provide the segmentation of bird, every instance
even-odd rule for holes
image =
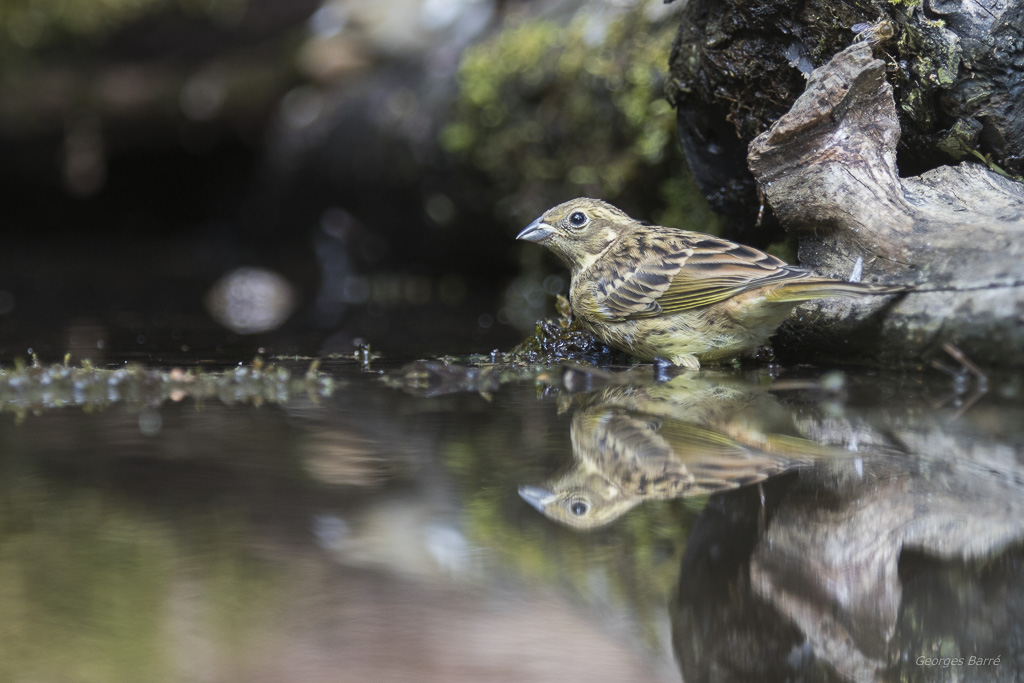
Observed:
[[[638,221],[608,202],[581,196],[547,210],[518,234],[517,239],[537,243],[553,252],[570,269],[569,309],[582,326],[604,343],[644,361],[669,360],[673,365],[696,370],[704,363],[722,363],[757,351],[801,302],[831,296],[855,297],[908,292],[906,287],[846,281],[817,276],[807,269],[792,265],[752,247],[707,234]]]
[[[550,519],[583,532],[608,525],[636,506],[648,500],[664,500],[706,495],[758,483],[777,474],[842,454],[839,450],[799,437],[765,431],[747,422],[750,413],[763,416],[773,412],[774,400],[765,394],[744,391],[718,381],[693,381],[682,375],[649,387],[615,386],[573,397],[577,404],[572,416],[570,434],[573,457],[572,465],[543,485],[524,485],[517,488],[521,499]]]

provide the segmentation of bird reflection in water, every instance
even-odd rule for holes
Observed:
[[[770,394],[726,382],[714,382],[679,375],[661,384],[611,386],[572,396],[564,407],[573,410],[570,435],[574,459],[568,470],[543,486],[523,485],[518,494],[533,507],[554,521],[585,531],[609,524],[642,502],[704,495],[754,484],[837,451],[799,437],[771,432],[779,420],[789,420]]]

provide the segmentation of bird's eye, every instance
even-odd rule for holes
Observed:
[[[576,501],[571,504],[570,509],[572,513],[576,516],[582,516],[586,514],[589,508],[587,503],[580,501]]]
[[[572,213],[569,217],[569,221],[572,226],[576,227],[580,227],[587,223],[588,218],[584,212],[577,211]]]

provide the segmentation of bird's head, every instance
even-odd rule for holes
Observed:
[[[573,471],[548,487],[534,486],[521,486],[518,491],[521,498],[550,519],[576,529],[587,530],[607,525],[620,517],[640,502],[640,498],[624,493],[613,484],[598,475],[581,473]]]
[[[536,242],[548,248],[562,259],[574,274],[588,268],[634,221],[624,212],[607,202],[590,198],[577,198],[551,208],[517,235],[517,239]]]

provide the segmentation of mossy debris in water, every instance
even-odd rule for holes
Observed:
[[[612,349],[599,341],[576,320],[572,317],[568,300],[560,294],[555,301],[559,316],[555,319],[544,319],[537,322],[534,334],[515,347],[508,355],[511,362],[535,364],[539,363],[548,364],[569,361],[597,364],[628,364],[632,361],[628,356]]]
[[[490,355],[415,361],[384,375],[383,381],[390,386],[418,396],[429,397],[461,392],[477,393],[488,398],[504,385],[513,382],[533,381],[547,388],[563,380],[554,380],[548,366],[567,364],[600,365],[628,365],[633,361],[626,355],[612,349],[599,342],[576,321],[572,319],[568,300],[560,294],[556,300],[558,318],[538,320],[534,333],[509,352],[494,351]]]
[[[189,398],[196,401],[215,399],[227,405],[246,403],[257,405],[268,403],[282,404],[301,396],[316,398],[332,395],[335,387],[333,378],[318,370],[318,362],[314,361],[305,373],[295,373],[282,365],[266,364],[259,357],[250,364],[223,371],[208,371],[191,368],[154,369],[130,363],[114,369],[94,367],[88,360],[76,367],[71,366],[66,358],[64,363],[42,364],[34,357],[31,365],[16,361],[14,367],[0,368],[0,412],[13,412],[20,417],[48,409],[77,406],[87,409],[103,408],[116,403],[124,403],[132,407],[156,407],[167,401],[177,402]]]

